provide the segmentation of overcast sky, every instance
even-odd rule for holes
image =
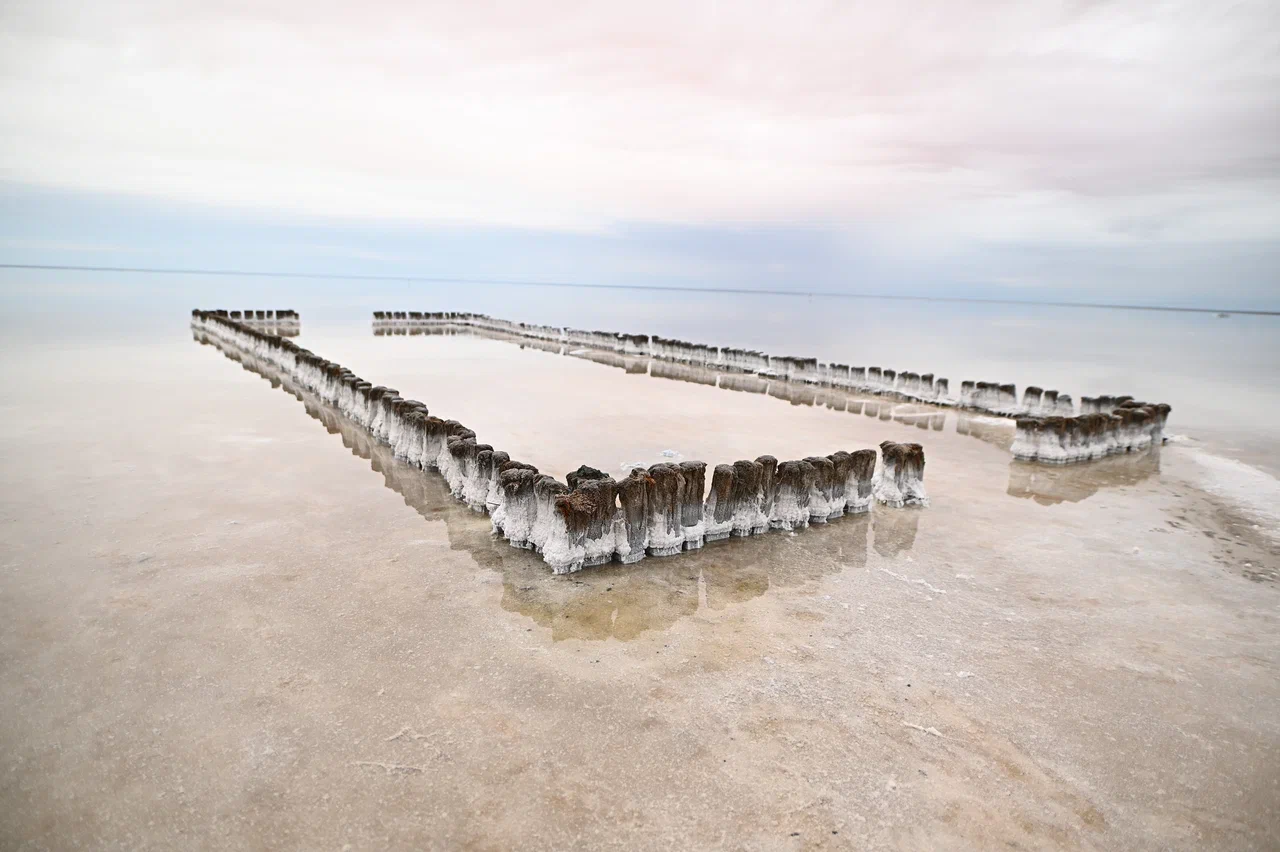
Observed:
[[[1280,5],[1273,2],[778,3],[399,3],[8,0],[0,6],[0,253],[29,260],[44,249],[125,250],[144,247],[156,232],[115,228],[109,239],[51,211],[114,203],[126,221],[140,205],[276,227],[325,222],[324,252],[386,253],[389,232],[401,243],[490,235],[490,254],[540,233],[565,250],[599,258],[625,242],[627,264],[649,254],[653,276],[720,283],[746,273],[717,235],[746,233],[779,250],[749,264],[790,282],[798,272],[838,286],[842,266],[881,271],[849,288],[909,287],[928,292],[969,287],[1154,296],[1164,288],[1181,301],[1224,291],[1255,301],[1280,300],[1275,263],[1280,232]],[[531,278],[565,272],[534,253],[518,271]],[[448,272],[493,272],[485,262]],[[581,267],[608,276],[609,262]],[[405,248],[410,265],[431,265]]]

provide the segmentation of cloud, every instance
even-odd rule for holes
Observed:
[[[464,3],[209,2],[14,0],[0,12],[0,176],[11,181],[317,215],[600,232],[628,223],[812,224],[884,232],[886,239],[946,248],[987,242],[1134,243],[1275,239],[1280,233],[1280,64],[1278,7],[1271,3],[952,2],[898,4]]]

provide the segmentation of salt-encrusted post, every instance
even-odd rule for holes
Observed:
[[[1012,384],[1002,384],[997,386],[998,400],[997,405],[998,409],[1004,412],[1016,412],[1018,405],[1016,390],[1016,386]]]
[[[371,411],[372,420],[368,427],[370,432],[379,440],[385,440],[386,416],[389,410],[390,402],[394,399],[399,398],[399,393],[396,389],[382,387],[377,399],[377,404]]]
[[[504,466],[510,461],[509,454],[503,451],[493,451],[490,463],[488,480],[486,488],[485,509],[491,517],[499,511],[503,501],[503,495],[500,485],[500,477]]]
[[[567,475],[566,479],[573,494],[582,495],[575,505],[587,512],[587,523],[583,544],[582,566],[587,567],[603,564],[612,561],[615,547],[614,526],[617,484],[613,478],[599,470],[584,465]]]
[[[438,417],[428,415],[423,422],[423,446],[421,454],[421,467],[425,470],[435,470],[439,469],[440,456],[445,447],[445,443],[448,436],[447,422]]]
[[[683,515],[681,501],[684,477],[678,465],[662,463],[651,466],[648,472],[652,485],[649,501],[648,556],[673,556],[681,551],[685,542],[685,529],[682,522]]]
[[[831,499],[834,487],[834,465],[830,458],[814,456],[803,459],[814,468],[814,477],[810,488],[809,507],[809,524],[825,524],[830,516],[831,506]]]
[[[566,486],[548,475],[541,475],[535,480],[534,487],[536,513],[533,527],[529,539],[537,550],[543,550],[554,525],[556,516],[556,500],[570,491]]]
[[[1040,434],[1041,420],[1034,416],[1016,418],[1015,438],[1011,448],[1012,455],[1018,459],[1030,461],[1036,460],[1040,453]]]
[[[553,510],[547,526],[548,532],[542,547],[542,557],[555,574],[573,573],[584,568],[587,532],[593,516],[598,512],[597,495],[593,480],[584,487],[559,495],[554,499]]]
[[[851,454],[851,463],[845,486],[846,498],[846,505],[845,509],[847,514],[859,514],[869,511],[872,497],[877,455],[875,449],[862,449]]]
[[[539,476],[536,470],[527,468],[510,468],[500,473],[499,482],[504,495],[500,511],[491,516],[495,530],[503,533],[513,547],[529,549],[534,547],[531,537],[537,514],[537,505],[534,489],[535,483]]]
[[[705,541],[710,542],[720,540],[729,537],[733,527],[734,504],[732,498],[734,475],[734,469],[731,465],[721,464],[714,468],[710,492],[706,501],[705,518],[706,528]]]
[[[648,543],[649,511],[649,496],[653,487],[653,481],[645,470],[637,468],[632,470],[629,476],[617,484],[617,490],[620,512],[615,527],[615,550],[618,560],[624,564],[631,564],[645,558]]]
[[[757,461],[739,460],[733,464],[733,473],[731,499],[732,510],[731,521],[731,534],[736,537],[744,537],[752,535],[758,528],[762,501],[761,496],[761,481],[763,473],[763,465]]]
[[[845,512],[847,504],[847,484],[853,461],[852,455],[845,451],[836,451],[828,456],[834,467],[833,485],[828,517],[832,519],[842,516]]]
[[[605,564],[613,560],[615,549],[614,523],[617,513],[617,482],[611,477],[607,476],[602,479],[586,481],[580,484],[577,490],[587,496],[589,513],[585,542],[584,567]]]
[[[702,547],[705,539],[704,506],[705,477],[706,463],[699,461],[685,461],[678,464],[682,476],[681,499],[681,522],[684,532],[684,550],[695,550]]]
[[[906,505],[927,505],[928,501],[923,485],[924,461],[923,447],[918,444],[886,441],[881,443],[882,466],[877,476],[874,491],[877,501],[889,506],[898,507]]]
[[[810,490],[814,481],[815,473],[813,466],[803,461],[783,461],[777,467],[773,505],[769,524],[772,529],[790,530],[808,526]]]
[[[487,512],[489,485],[493,472],[493,461],[494,451],[490,445],[478,445],[469,465],[463,488],[463,500],[471,510],[478,512]]]
[[[415,465],[419,460],[422,440],[421,425],[428,411],[424,403],[407,399],[402,406],[399,415],[400,423],[393,449],[395,457],[403,459]]]
[[[760,513],[752,533],[759,534],[766,532],[769,527],[769,520],[772,513],[774,499],[775,481],[778,463],[776,458],[770,455],[762,455],[755,460],[762,465],[760,485],[761,498]]]

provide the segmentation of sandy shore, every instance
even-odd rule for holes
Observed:
[[[488,521],[447,499],[439,482],[408,471],[341,423],[191,341],[40,352],[58,390],[16,380],[18,362],[5,364],[0,664],[0,845],[9,848],[905,848],[1270,849],[1280,843],[1280,614],[1274,545],[1244,517],[1195,485],[1197,465],[1170,446],[1151,470],[1136,462],[1085,475],[1013,467],[1001,447],[954,431],[926,432],[931,509],[884,511],[803,534],[711,545],[697,554],[562,577],[488,535]],[[857,446],[917,429],[783,403],[686,385],[760,407],[718,449],[733,457],[762,430],[780,453],[832,438]],[[459,418],[515,455],[538,431],[470,422],[465,396],[456,397]],[[549,470],[591,461],[593,439],[534,460]],[[584,363],[613,386],[625,375]],[[801,423],[784,440],[775,425]]]

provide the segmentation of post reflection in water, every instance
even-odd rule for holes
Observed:
[[[258,359],[197,332],[196,341],[209,346],[303,402],[306,412],[341,440],[354,456],[369,460],[371,469],[382,475],[384,484],[427,520],[444,522],[451,550],[466,551],[478,564],[502,575],[501,606],[551,630],[553,640],[631,640],[650,630],[664,630],[704,606],[716,611],[760,597],[772,588],[803,588],[827,576],[868,566],[870,540],[881,557],[895,558],[913,547],[921,512],[895,509],[844,518],[841,523],[816,526],[802,535],[776,533],[745,539],[731,539],[671,558],[648,558],[634,565],[608,565],[565,576],[551,575],[537,554],[512,547],[491,533],[490,520],[452,499],[443,478],[404,463],[366,431]]]
[[[373,335],[468,335],[504,341],[519,346],[585,359],[638,374],[716,387],[739,392],[762,394],[800,406],[823,406],[833,411],[861,414],[925,431],[943,431],[949,416],[955,419],[955,433],[979,439],[1007,453],[1014,439],[1013,421],[1000,417],[877,396],[868,397],[851,391],[772,379],[748,373],[729,372],[663,360],[590,349],[567,350],[565,346],[473,327],[446,325],[422,328],[374,328]],[[1155,448],[1148,452],[1112,457],[1065,468],[1012,461],[1007,493],[1014,497],[1034,499],[1044,505],[1085,500],[1103,488],[1135,484],[1159,471],[1159,450]]]
[[[942,431],[950,415],[956,418],[956,433],[973,437],[1008,451],[1013,439],[1012,421],[993,416],[942,408],[924,403],[896,400],[889,397],[862,394],[842,389],[780,380],[753,374],[718,370],[701,366],[589,348],[571,349],[561,344],[505,334],[497,331],[466,326],[441,325],[430,327],[378,327],[373,329],[374,336],[471,336],[502,341],[518,346],[586,360],[606,366],[622,369],[629,374],[644,374],[657,378],[680,381],[733,391],[766,395],[797,406],[816,407],[897,423],[924,431]]]
[[[914,546],[918,530],[920,518],[923,510],[918,507],[905,507],[899,511],[881,513],[877,518],[874,545],[876,552],[883,557],[891,559],[911,550]]]
[[[394,328],[378,327],[373,329],[374,336],[471,336],[502,341],[518,346],[586,360],[602,365],[621,369],[630,374],[645,374],[657,378],[680,381],[733,391],[765,395],[797,406],[826,408],[833,411],[860,414],[926,430],[942,430],[947,418],[947,410],[925,404],[893,400],[883,397],[870,397],[842,389],[775,379],[764,376],[733,371],[725,372],[701,366],[589,348],[569,349],[564,345],[506,334],[489,329],[445,325],[433,327]]]
[[[1065,502],[1076,503],[1087,499],[1107,488],[1135,485],[1160,472],[1160,449],[1156,447],[1144,452],[1112,456],[1085,464],[1052,466],[1015,460],[1010,463],[1007,493],[1011,496],[1030,499],[1041,505],[1049,506]]]

